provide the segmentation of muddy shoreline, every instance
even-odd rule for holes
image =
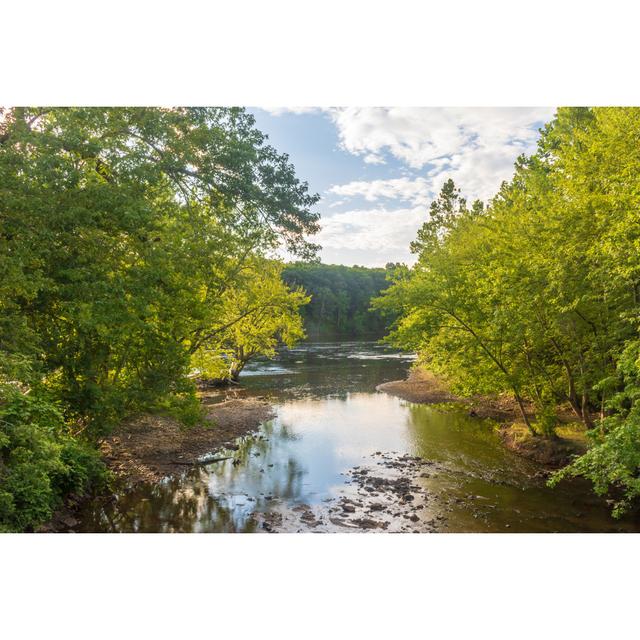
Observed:
[[[421,368],[413,368],[405,380],[398,380],[384,383],[377,386],[376,390],[391,394],[413,403],[424,404],[457,403],[464,407],[472,417],[485,418],[512,423],[517,421],[520,417],[519,410],[517,404],[512,398],[483,396],[463,397],[453,394],[444,381],[428,370]],[[533,418],[533,410],[531,406],[526,406],[527,414]]]
[[[165,477],[180,473],[192,466],[201,463],[203,456],[219,450],[233,448],[235,440],[255,432],[261,423],[272,415],[272,405],[261,399],[248,398],[227,400],[213,404],[204,403],[205,411],[204,423],[193,427],[186,427],[170,417],[153,415],[145,415],[133,421],[125,422],[100,444],[100,448],[109,469],[117,476],[125,479],[130,483],[159,481]]]
[[[147,414],[122,423],[111,435],[103,440],[99,446],[104,462],[114,478],[114,485],[125,485],[130,488],[142,483],[158,483],[164,478],[182,473],[195,466],[217,461],[216,451],[237,449],[236,440],[254,434],[262,423],[273,415],[273,407],[262,398],[232,399],[211,403],[209,396],[203,395],[202,400],[205,412],[203,424],[187,428],[172,417]],[[114,496],[110,492],[98,495],[70,496],[65,505],[54,514],[50,521],[41,527],[40,532],[64,532],[76,525],[78,511],[91,500],[107,501]]]
[[[473,417],[490,419],[499,423],[497,428],[503,445],[515,453],[551,469],[555,469],[565,466],[577,455],[584,453],[586,446],[585,430],[581,423],[577,423],[569,411],[564,410],[559,413],[560,426],[556,437],[532,436],[522,424],[522,420],[517,403],[512,398],[506,397],[475,396],[467,398],[453,395],[445,383],[430,371],[417,367],[410,371],[407,379],[388,382],[376,386],[376,390],[396,396],[415,404],[431,404],[452,403],[459,404]],[[535,416],[531,405],[525,405],[527,416],[535,421]]]

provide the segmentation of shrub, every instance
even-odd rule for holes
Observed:
[[[196,394],[193,383],[183,385],[186,389],[180,392],[165,396],[149,406],[147,410],[167,415],[188,427],[192,427],[204,420],[204,413],[201,402]]]
[[[72,437],[59,410],[53,402],[43,395],[35,393],[25,394],[10,385],[1,385],[0,390],[0,531],[26,531],[33,530],[50,518],[54,510],[62,505],[65,497],[70,493],[85,493],[104,485],[107,479],[106,470],[97,451]]]

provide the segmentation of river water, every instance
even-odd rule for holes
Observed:
[[[547,488],[539,467],[503,448],[493,423],[469,417],[463,410],[414,404],[374,390],[379,383],[404,378],[414,357],[371,342],[309,343],[281,353],[276,360],[251,363],[243,374],[241,395],[264,395],[274,403],[275,417],[264,424],[257,435],[241,439],[232,459],[199,467],[159,484],[121,490],[113,501],[89,504],[80,515],[76,531],[213,532],[296,531],[361,531],[363,521],[367,530],[473,532],[596,532],[640,530],[635,521],[611,519],[607,505],[591,493],[586,482],[565,483],[554,489]],[[399,463],[413,459],[411,474],[419,498],[396,510],[397,498],[370,488],[366,492],[357,481],[358,473],[395,478],[407,473]],[[345,500],[357,506],[344,508]]]

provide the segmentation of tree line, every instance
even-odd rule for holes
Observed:
[[[388,285],[386,268],[369,268],[358,266],[349,266],[299,262],[285,266],[283,278],[291,287],[302,287],[311,297],[310,302],[300,310],[308,336],[312,338],[325,338],[338,336],[379,338],[384,335],[388,321],[379,311],[371,309],[371,300],[379,295]]]
[[[524,422],[534,436],[554,436],[560,406],[567,405],[589,430],[590,449],[553,477],[552,484],[565,477],[581,475],[589,478],[600,495],[614,489],[616,516],[628,509],[640,493],[640,108],[562,108],[543,129],[536,154],[518,159],[514,175],[487,204],[477,201],[469,204],[452,180],[447,181],[411,247],[417,258],[415,266],[396,269],[391,287],[374,303],[377,309],[399,314],[389,339],[400,347],[417,350],[424,364],[447,379],[460,393],[510,393],[517,402]],[[533,419],[525,410],[526,401],[536,406]]]
[[[26,530],[46,520],[67,494],[80,494],[105,482],[105,473],[94,444],[125,416],[148,410],[168,410],[187,422],[199,420],[200,409],[191,375],[194,370],[208,376],[235,378],[252,355],[272,352],[278,341],[292,343],[304,334],[298,310],[309,298],[301,291],[284,283],[281,263],[269,257],[278,245],[303,260],[314,256],[317,248],[304,237],[318,231],[318,214],[312,210],[318,199],[296,176],[287,156],[272,149],[245,110],[234,108],[13,108],[0,110],[0,530]]]

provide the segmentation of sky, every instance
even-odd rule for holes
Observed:
[[[340,108],[251,108],[257,127],[269,136],[269,143],[279,151],[289,155],[299,179],[307,181],[311,192],[322,196],[315,209],[321,214],[321,230],[312,240],[322,245],[320,256],[323,263],[382,267],[388,262],[414,262],[408,246],[427,217],[429,204],[448,178],[452,178],[469,201],[479,198],[486,201],[496,193],[502,181],[511,179],[514,162],[519,155],[535,151],[540,127],[553,116],[554,108],[539,107],[525,108],[407,108],[347,107]]]

